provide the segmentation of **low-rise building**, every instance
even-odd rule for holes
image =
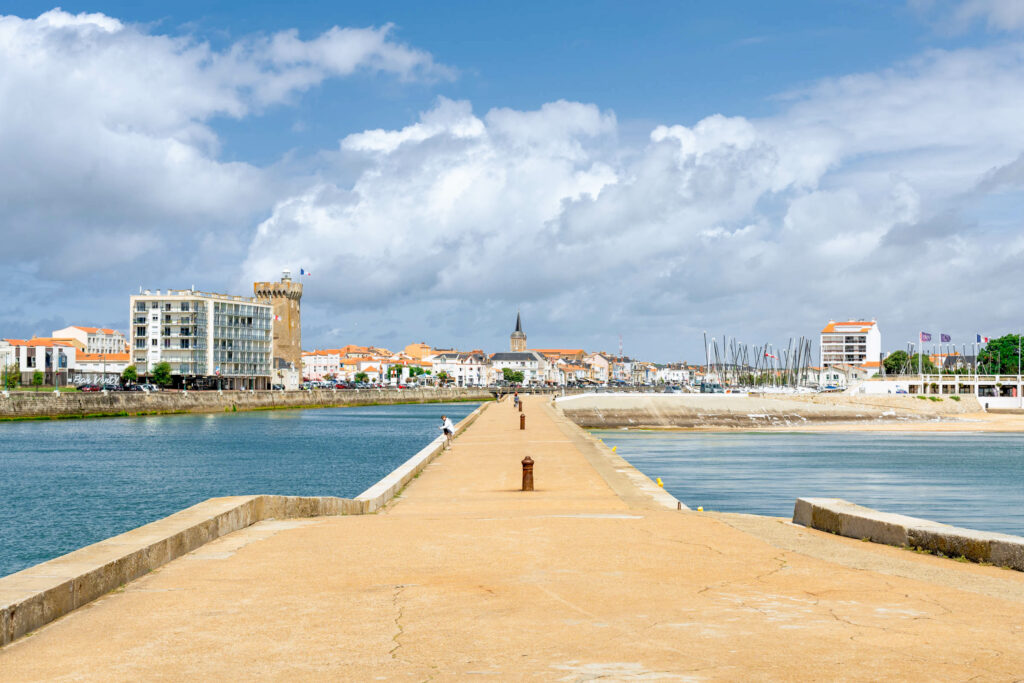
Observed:
[[[489,376],[490,364],[486,355],[480,349],[468,352],[446,352],[432,356],[433,374],[438,378],[444,373],[448,375],[456,386],[486,386],[489,382]]]
[[[81,326],[74,325],[53,331],[51,336],[55,339],[77,341],[84,352],[88,354],[123,354],[128,352],[128,344],[123,334],[115,329]]]
[[[66,341],[35,337],[31,339],[5,339],[6,347],[5,356],[10,360],[9,364],[20,375],[19,382],[23,385],[30,385],[34,376],[37,371],[42,373],[44,385],[64,385],[68,384],[76,366],[76,360],[79,349],[73,344]]]
[[[523,372],[523,384],[543,384],[547,383],[548,362],[542,355],[534,351],[522,351],[518,352],[501,352],[492,354],[490,358],[492,371],[492,377],[498,380],[502,379],[504,369]]]

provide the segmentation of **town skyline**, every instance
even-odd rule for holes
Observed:
[[[4,336],[21,338],[78,323],[125,329],[121,302],[139,286],[243,292],[256,280],[305,269],[304,347],[325,347],[342,339],[391,347],[419,338],[454,347],[502,348],[509,315],[520,308],[543,343],[612,351],[663,362],[702,357],[702,334],[778,345],[843,317],[881,320],[889,349],[900,349],[922,330],[949,334],[957,344],[1024,328],[1012,283],[1022,274],[1019,204],[1024,188],[1024,19],[1009,1],[796,4],[773,9],[747,1],[642,14],[595,2],[585,22],[570,9],[525,5],[512,12],[455,4],[429,10],[410,3],[328,10],[311,4],[272,8],[109,2],[102,7],[12,2],[0,20],[0,143],[9,149],[0,196],[7,210],[0,221],[18,294],[0,314]]]

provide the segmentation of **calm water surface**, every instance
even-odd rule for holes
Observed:
[[[350,497],[358,495],[439,435],[440,414],[448,414],[456,423],[471,412],[478,404],[460,403],[176,416],[0,423],[0,573],[0,577],[160,518],[211,497],[252,494],[315,495]]]
[[[661,477],[667,490],[691,508],[791,517],[796,497],[838,497],[865,506],[971,528],[1024,535],[1024,434],[945,434],[939,435],[879,433],[739,433],[713,434],[629,432],[619,430],[593,432],[651,478]]]

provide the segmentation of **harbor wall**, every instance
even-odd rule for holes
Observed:
[[[835,498],[799,498],[794,505],[793,523],[835,534],[894,546],[919,549],[949,557],[962,557],[977,562],[983,562],[1024,571],[1024,538],[1005,534],[956,527],[929,520],[878,511]]]
[[[79,392],[11,392],[6,396],[0,394],[0,419],[32,419],[146,415],[188,413],[215,413],[254,410],[396,404],[491,400],[494,396],[485,388],[438,388],[434,389],[390,389],[271,391],[188,391],[83,393]]]
[[[212,498],[161,519],[53,559],[0,578],[0,646],[7,644],[129,582],[222,536],[265,520],[345,515],[372,514],[388,503],[444,449],[444,438],[439,436],[376,484],[354,499],[331,497],[305,497],[278,495],[253,495]],[[484,403],[456,425],[456,437],[472,424],[489,405]]]
[[[718,429],[723,428],[756,429],[768,427],[795,427],[812,423],[868,423],[911,422],[981,411],[974,397],[965,397],[959,402],[922,400],[906,396],[847,396],[842,394],[793,396],[779,395],[668,394],[629,395],[625,394],[586,394],[556,399],[556,404],[566,416],[579,426],[590,429],[615,428],[637,428]]]

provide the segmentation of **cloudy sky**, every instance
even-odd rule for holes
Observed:
[[[132,2],[66,3],[61,8],[19,0],[3,3],[0,19],[0,233],[3,261],[0,337],[43,335],[67,323],[126,327],[129,295],[143,288],[189,287],[248,294],[253,281],[304,268],[303,341],[307,348],[363,343],[399,347],[410,341],[501,351],[520,308],[531,346],[616,350],[658,361],[703,358],[701,331],[758,344],[815,335],[829,318],[877,317],[886,349],[902,347],[921,330],[950,333],[958,343],[1024,328],[1017,287],[1024,272],[1024,4],[1016,0],[850,0],[787,2],[510,4],[391,2],[349,6],[314,2],[229,4]]]

